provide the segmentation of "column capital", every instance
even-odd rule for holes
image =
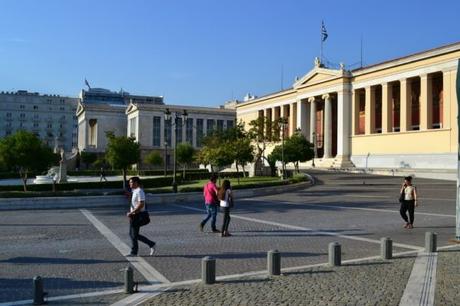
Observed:
[[[329,100],[331,98],[330,94],[323,94],[322,97],[322,99]]]
[[[315,97],[309,97],[308,100],[309,103],[311,103],[315,102]]]

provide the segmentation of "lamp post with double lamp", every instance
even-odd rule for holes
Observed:
[[[278,122],[281,133],[282,139],[282,178],[284,181],[285,177],[285,171],[284,152],[284,145],[285,129],[287,125],[287,120],[283,117],[281,118],[280,118]]]
[[[177,193],[176,170],[177,152],[177,127],[183,128],[182,127],[187,120],[188,114],[186,110],[184,109],[182,114],[175,112],[171,113],[168,107],[165,111],[164,115],[165,117],[165,121],[173,120],[171,127],[173,129],[174,133],[174,152],[173,173],[173,177],[172,188],[174,193]],[[182,121],[179,125],[179,120],[181,117]]]
[[[168,166],[167,162],[168,160],[167,155],[168,157],[167,153],[168,147],[168,143],[166,140],[164,143],[165,150],[164,155],[164,174],[165,178],[167,176]]]
[[[316,152],[316,133],[314,132],[312,132],[312,137],[313,147],[314,155],[312,159],[312,167],[315,167],[315,158],[317,153]]]

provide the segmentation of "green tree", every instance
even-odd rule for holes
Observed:
[[[112,133],[110,131],[107,135],[108,141],[108,145],[106,153],[106,159],[114,169],[122,169],[123,177],[123,189],[126,190],[126,176],[127,168],[132,165],[138,163],[140,156],[140,145],[135,140],[135,138],[129,138],[125,136],[116,136]]]
[[[163,165],[163,158],[160,154],[159,152],[153,151],[151,152],[145,156],[144,161],[147,164],[153,166],[159,166]]]
[[[98,157],[97,153],[91,152],[82,151],[80,155],[81,160],[85,165],[88,170],[89,166],[90,165],[97,161]]]
[[[30,171],[41,171],[45,170],[57,160],[57,155],[54,154],[51,149],[41,142],[40,138],[29,132],[23,131],[19,131],[16,133],[0,140],[0,158],[9,168],[17,170],[23,182],[23,186],[25,193],[27,190],[27,179]]]
[[[266,117],[258,117],[260,118],[250,121],[249,125],[250,127],[247,135],[252,141],[256,145],[255,162],[256,165],[263,165],[263,161],[266,160],[270,165],[270,162],[265,155],[265,151],[269,142],[276,141],[280,141],[280,130],[278,120],[270,120]]]
[[[182,164],[183,170],[183,179],[185,179],[185,175],[186,167],[192,163],[194,159],[195,151],[192,145],[188,143],[180,143],[177,147],[177,162],[181,164]]]
[[[314,157],[314,153],[313,144],[309,142],[301,132],[297,131],[290,137],[285,141],[284,150],[284,159],[286,163],[292,162],[294,164],[296,172],[299,173],[299,162],[304,162],[310,160]]]
[[[282,161],[282,146],[280,145],[276,145],[278,146],[275,146],[271,153],[267,156],[267,161],[270,167],[271,172],[271,176],[276,176],[276,162],[278,161]]]

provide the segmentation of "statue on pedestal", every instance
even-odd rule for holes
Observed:
[[[66,183],[67,181],[67,172],[65,160],[65,152],[63,148],[61,148],[60,152],[61,158],[59,167],[58,182],[59,183]]]

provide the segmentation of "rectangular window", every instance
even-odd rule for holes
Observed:
[[[172,131],[171,126],[171,120],[165,120],[165,141],[169,147],[170,146],[171,146]]]
[[[193,118],[187,118],[186,129],[186,142],[192,145],[193,145]]]
[[[161,117],[155,116],[153,118],[153,136],[152,145],[158,147],[162,146],[161,145]]]
[[[232,120],[227,120],[227,129],[233,128],[234,126],[234,121]]]
[[[201,147],[202,145],[202,141],[204,134],[204,123],[203,119],[196,119],[196,129],[197,133],[196,137],[197,137],[196,141],[197,143],[197,147]]]
[[[177,118],[176,121],[177,122],[175,128],[176,139],[176,143],[178,144],[182,143],[182,118]]]
[[[207,131],[206,129],[207,135],[211,133],[214,129],[214,127],[215,121],[212,119],[208,119],[207,122]]]
[[[129,132],[130,137],[136,137],[136,118],[131,118],[130,121],[130,134]]]
[[[217,130],[219,131],[223,131],[224,125],[224,120],[217,120]]]

